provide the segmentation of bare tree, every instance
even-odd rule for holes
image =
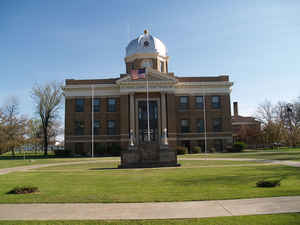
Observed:
[[[42,125],[40,120],[36,119],[30,119],[27,124],[26,130],[27,142],[29,144],[31,144],[35,151],[36,152],[42,144],[43,141],[42,136]]]
[[[35,102],[36,110],[37,113],[40,117],[42,125],[43,135],[43,141],[44,155],[46,156],[48,153],[49,133],[54,124],[56,119],[57,119],[61,104],[63,96],[62,87],[61,89],[61,84],[60,84],[56,82],[52,82],[47,84],[43,86],[37,86],[33,87],[32,92],[32,97]]]
[[[259,105],[257,110],[256,117],[261,123],[266,124],[274,120],[274,108],[271,102],[267,100],[266,101],[260,104]]]
[[[299,144],[300,134],[300,105],[298,102],[288,103],[283,102],[279,102],[277,105],[278,119],[284,126],[286,130],[286,142],[294,147],[295,147],[298,142]]]
[[[265,144],[272,145],[275,143],[281,143],[284,137],[285,131],[283,124],[279,118],[278,120],[278,114],[279,114],[276,106],[272,105],[273,104],[269,101],[265,101],[264,103],[260,104],[257,110],[257,114],[256,117],[262,124],[262,139],[264,143]]]
[[[263,128],[263,139],[266,144],[278,143],[283,142],[288,145],[296,146],[296,144],[300,142],[300,99],[292,103],[283,102],[279,102],[275,105],[272,105],[270,101],[265,101],[264,103],[259,105],[257,112],[257,118],[262,122]]]
[[[2,110],[1,118],[2,138],[4,139],[2,142],[2,148],[6,151],[11,151],[14,156],[15,154],[15,149],[23,144],[24,144],[25,139],[24,135],[25,133],[25,129],[27,120],[23,117],[19,115],[19,104],[16,98],[12,97],[7,100],[7,101]]]
[[[5,127],[6,119],[2,111],[0,111],[0,154],[4,153],[5,143]]]

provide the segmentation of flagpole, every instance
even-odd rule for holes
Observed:
[[[205,153],[207,153],[207,140],[206,125],[206,111],[205,96],[205,92],[203,88],[203,105],[204,121],[204,130],[205,146]]]
[[[148,133],[147,131],[148,135],[148,140],[150,143],[150,127],[149,112],[149,90],[148,77],[148,73],[146,74],[147,78],[147,117],[148,129]]]
[[[92,157],[94,157],[94,85],[92,85]]]

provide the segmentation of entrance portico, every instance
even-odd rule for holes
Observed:
[[[147,103],[147,96],[146,92],[147,86],[147,80],[148,78],[149,94],[149,119],[151,142],[157,144],[161,144],[161,137],[165,129],[168,130],[167,123],[167,114],[166,93],[174,94],[174,86],[177,80],[173,77],[167,76],[165,74],[147,67],[146,74],[146,79],[132,80],[129,74],[116,82],[119,86],[121,95],[129,95],[129,131],[133,131],[136,145],[144,143],[147,139],[148,126]]]

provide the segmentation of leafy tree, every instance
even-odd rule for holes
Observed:
[[[52,82],[44,85],[45,86],[37,86],[33,87],[32,92],[32,97],[35,103],[36,111],[39,116],[40,116],[42,127],[44,155],[46,156],[48,153],[48,147],[51,128],[53,128],[56,120],[58,117],[58,112],[59,112],[63,96],[62,88],[60,84],[56,82]]]

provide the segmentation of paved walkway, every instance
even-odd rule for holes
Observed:
[[[295,167],[300,167],[300,161],[296,161],[278,160],[272,160],[264,159],[246,158],[179,158],[179,160],[208,160],[225,161],[241,161],[258,162],[283,165]]]
[[[91,220],[130,219],[158,219],[181,218],[201,218],[208,217],[231,216],[246,215],[300,212],[300,196],[286,197],[262,198],[251,199],[231,200],[203,201],[177,202],[147,203],[123,203],[105,204],[101,203],[97,204],[0,204],[0,220]]]
[[[116,162],[121,160],[105,160],[100,160],[83,161],[71,162],[52,163],[48,164],[41,164],[25,166],[21,166],[9,168],[0,169],[0,175],[7,174],[12,172],[25,171],[41,168],[53,166],[71,165],[82,164],[92,163],[103,162]],[[180,158],[180,157],[177,159],[182,160],[201,160],[232,161],[242,161],[257,162],[261,162],[267,164],[277,164],[295,167],[300,167],[300,161],[292,161],[272,160],[259,159],[249,158]],[[235,166],[233,165],[228,165],[231,166]],[[209,167],[213,167],[211,166],[206,166]]]
[[[54,163],[44,164],[40,164],[25,166],[21,166],[8,168],[0,169],[0,175],[11,173],[11,172],[26,171],[34,169],[42,168],[46,167],[55,166],[69,165],[84,164],[90,163],[107,162],[115,162],[120,160],[84,160],[86,161],[68,162]]]

